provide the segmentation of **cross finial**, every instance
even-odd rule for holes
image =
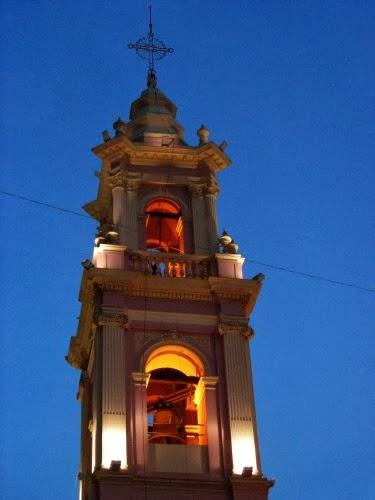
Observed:
[[[128,47],[136,50],[137,55],[144,59],[148,59],[148,78],[147,83],[148,87],[156,87],[156,82],[155,61],[163,58],[168,53],[173,53],[174,49],[165,46],[164,42],[156,38],[153,31],[152,18],[152,8],[150,4],[149,9],[149,30],[147,36],[141,38],[133,44],[129,42]]]

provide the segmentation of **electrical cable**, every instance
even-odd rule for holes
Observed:
[[[354,289],[375,293],[375,288],[368,287],[340,280],[334,280],[325,276],[317,275],[282,266],[272,264],[259,261],[253,259],[247,258],[248,262],[263,266],[268,268],[290,273],[308,278],[317,280],[341,286],[350,287]],[[98,222],[95,218],[89,215],[83,214],[71,209],[66,208],[49,203],[16,194],[8,191],[0,190],[0,195],[11,197],[19,200],[24,201],[72,215],[92,220]],[[121,225],[120,227],[126,229],[131,229],[130,227]]]

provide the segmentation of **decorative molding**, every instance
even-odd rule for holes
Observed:
[[[128,309],[129,321],[156,322],[160,322],[166,324],[176,324],[176,313],[174,312],[157,310],[150,310],[145,311],[141,309]],[[206,326],[216,327],[217,323],[217,315],[213,314],[183,313],[179,319],[179,324],[181,328],[185,327],[186,325],[193,326]]]
[[[123,313],[107,312],[102,312],[97,315],[96,322],[98,326],[103,326],[107,325],[119,326],[125,328],[127,328],[128,324],[128,317],[127,315]]]
[[[243,325],[239,323],[234,324],[232,323],[230,324],[222,323],[218,325],[218,329],[219,333],[221,336],[226,335],[241,335],[247,339],[251,339],[254,335],[254,331],[252,327],[250,327],[247,325]]]
[[[217,145],[210,141],[210,142],[194,149],[190,147],[181,147],[166,151],[162,148],[149,145],[140,144],[136,144],[131,141],[125,136],[122,135],[93,148],[93,152],[104,161],[109,160],[109,161],[118,159],[126,154],[133,164],[146,164],[151,162],[168,163],[172,162],[192,168],[196,168],[201,161],[206,163],[212,168],[217,171],[223,170],[230,165],[231,161],[227,155],[221,151]]]
[[[128,180],[126,186],[127,192],[132,192],[137,191],[140,186],[140,181],[136,180]]]
[[[157,298],[183,300],[214,302],[214,297],[208,293],[198,293],[188,289],[183,290],[179,289],[156,289],[130,287],[128,282],[125,284],[114,281],[105,281],[101,286],[103,290],[112,291],[119,291],[127,293],[130,296],[137,296],[153,298]],[[162,278],[165,280],[169,278]]]
[[[181,344],[192,347],[204,356],[206,360],[210,359],[211,349],[211,335],[205,334],[187,334],[172,330],[161,330],[157,331],[153,330],[154,331],[138,332],[134,332],[134,347],[137,354],[144,353],[154,345],[166,343],[169,344]]]
[[[112,174],[110,173],[107,177],[106,181],[107,185],[111,188],[120,187],[126,187],[127,182],[126,181],[126,177],[125,173],[121,170],[119,170],[115,172],[117,173]]]
[[[216,376],[204,376],[206,377],[201,377],[201,379],[204,385],[205,389],[215,389],[218,383],[219,378]]]
[[[135,385],[143,386],[147,388],[147,387],[151,374],[147,373],[139,372],[132,372],[132,378],[134,382]]]
[[[218,196],[219,192],[220,194],[220,189],[217,181],[215,175],[211,174],[209,178],[208,182],[205,189],[206,195],[211,195]]]
[[[189,184],[188,188],[191,193],[193,198],[199,198],[203,196],[203,192],[204,188],[203,185],[193,184]]]

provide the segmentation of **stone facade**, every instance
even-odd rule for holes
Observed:
[[[113,139],[106,133],[104,142],[92,150],[102,162],[97,199],[85,206],[86,211],[98,220],[99,226],[91,267],[84,269],[80,291],[81,311],[77,333],[71,340],[67,360],[82,373],[79,391],[82,409],[80,486],[82,500],[159,499],[180,498],[265,500],[273,482],[262,476],[250,363],[249,342],[253,332],[247,323],[261,288],[261,278],[243,279],[242,268],[244,259],[238,254],[220,253],[218,244],[216,204],[218,189],[216,174],[231,164],[224,150],[208,139],[208,129],[199,129],[200,143],[195,147],[185,145],[182,128],[176,121],[176,107],[158,88],[148,87],[132,105],[129,123],[117,120]],[[178,248],[171,251],[171,240]]]

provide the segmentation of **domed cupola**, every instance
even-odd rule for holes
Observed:
[[[127,125],[126,130],[126,134],[130,140],[137,142],[141,142],[152,145],[169,146],[173,143],[173,146],[184,145],[185,143],[183,139],[184,131],[183,127],[176,121],[177,106],[156,86],[156,75],[154,71],[148,73],[147,87],[141,94],[139,98],[132,103],[129,116],[130,120]]]

